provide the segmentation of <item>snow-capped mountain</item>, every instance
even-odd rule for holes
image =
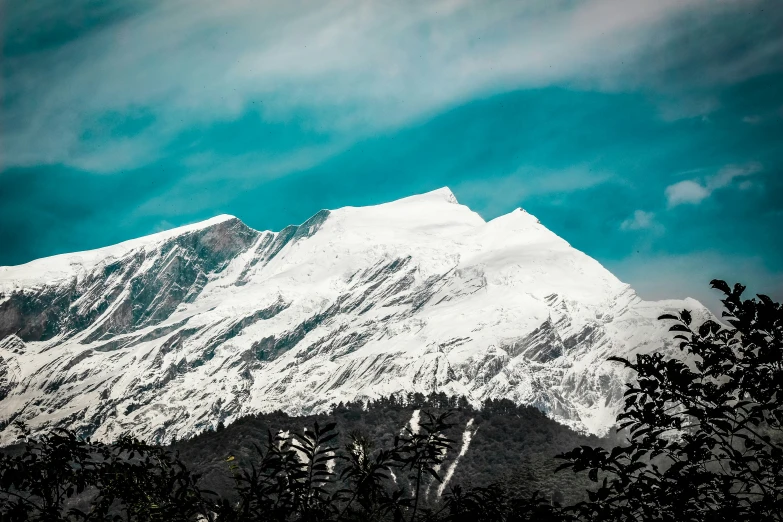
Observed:
[[[10,422],[23,419],[34,430],[61,425],[106,440],[128,431],[145,438],[162,441],[190,436],[208,427],[254,412],[281,409],[293,414],[327,409],[331,403],[397,393],[442,391],[479,400],[498,396],[537,406],[554,419],[599,435],[611,426],[629,375],[606,357],[673,348],[667,325],[655,320],[663,312],[688,308],[699,318],[709,314],[696,300],[645,302],[598,263],[545,228],[535,217],[520,209],[488,222],[461,204],[447,188],[377,206],[319,212],[302,224],[274,232],[252,230],[235,217],[224,216],[89,252],[61,255],[0,269],[0,423],[2,442],[15,438]]]

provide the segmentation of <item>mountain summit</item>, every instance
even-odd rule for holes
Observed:
[[[536,406],[555,419],[583,431],[602,434],[613,424],[628,374],[606,358],[673,348],[666,326],[655,320],[659,314],[688,307],[699,317],[709,314],[696,300],[646,302],[595,261],[541,225],[535,217],[520,209],[486,223],[445,188],[381,205],[322,210],[303,223],[275,232],[253,230],[229,215],[92,251],[51,257],[18,266],[0,268],[0,425],[5,443],[12,438],[10,422],[23,419],[33,430],[60,425],[105,440],[127,431],[158,442],[181,438],[246,414],[281,409],[293,414],[327,410],[332,403],[413,391],[465,395],[474,401],[503,397]]]

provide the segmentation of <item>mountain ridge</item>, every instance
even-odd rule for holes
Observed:
[[[46,258],[15,267],[0,267],[0,421],[26,420],[36,429],[60,424],[103,439],[127,430],[160,441],[184,437],[245,414],[280,409],[297,414],[324,411],[333,403],[412,390],[464,395],[477,403],[489,396],[537,406],[555,419],[586,432],[601,433],[610,427],[628,374],[605,363],[607,357],[673,347],[664,327],[654,321],[659,314],[687,306],[706,317],[708,313],[696,300],[646,302],[590,257],[575,249],[522,209],[488,221],[458,202],[448,187],[380,205],[320,211],[303,223],[274,232],[254,230],[228,215],[100,249]],[[4,429],[0,442],[12,436]]]

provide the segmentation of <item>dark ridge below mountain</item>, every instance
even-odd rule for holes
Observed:
[[[446,434],[455,442],[441,468],[442,478],[453,465],[455,469],[446,486],[486,486],[495,482],[516,495],[527,497],[538,491],[550,500],[569,503],[584,500],[585,489],[590,483],[584,474],[576,475],[571,472],[554,473],[561,462],[554,457],[581,445],[609,445],[609,439],[582,435],[548,418],[535,407],[519,406],[508,400],[486,401],[478,411],[464,401],[435,395],[426,398],[417,393],[406,405],[393,398],[384,398],[364,404],[357,402],[339,405],[329,414],[290,416],[281,411],[244,417],[225,427],[207,431],[190,439],[175,442],[169,447],[178,452],[189,468],[202,474],[202,487],[230,497],[235,487],[230,464],[246,469],[259,460],[257,447],[265,447],[270,430],[273,436],[279,432],[300,433],[317,421],[321,426],[336,421],[339,435],[334,446],[344,449],[351,433],[362,433],[374,440],[376,450],[393,447],[395,436],[402,433],[413,417],[424,418],[426,412],[437,413],[452,409],[452,415],[448,421],[454,425]],[[434,500],[438,494],[439,483],[430,478],[427,488],[427,499]],[[465,432],[471,433],[471,440],[462,455]],[[396,477],[401,486],[405,474],[400,471]]]

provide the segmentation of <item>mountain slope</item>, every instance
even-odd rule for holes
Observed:
[[[672,347],[669,334],[654,318],[667,310],[687,308],[704,317],[708,311],[694,300],[646,303],[602,266],[542,226],[535,217],[520,209],[488,222],[458,203],[448,188],[378,206],[321,211],[300,226],[290,226],[277,233],[254,231],[230,215],[98,250],[43,259],[19,266],[0,268],[0,420],[26,420],[34,429],[60,424],[105,439],[126,431],[157,440],[187,437],[217,423],[250,413],[280,409],[296,414],[324,411],[334,402],[413,391],[466,395],[476,402],[488,397],[504,397],[540,408],[553,418],[585,431],[602,434],[614,418],[627,376],[624,370],[605,362],[607,357]]]

